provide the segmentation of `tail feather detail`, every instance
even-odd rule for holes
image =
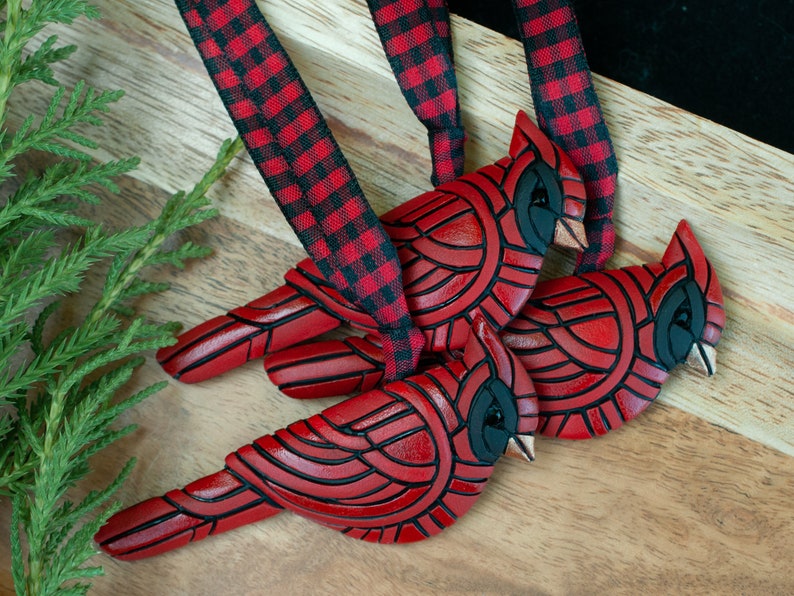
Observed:
[[[182,489],[173,490],[160,497],[151,498],[112,516],[96,535],[94,540],[103,551],[116,558],[124,560],[136,560],[163,553],[216,534],[271,517],[283,510],[264,495],[227,468],[194,482]]]
[[[211,378],[241,365],[252,359],[261,358],[266,352],[282,349],[332,330],[341,324],[340,320],[321,309],[317,302],[290,286],[285,285],[249,303],[203,323],[179,336],[175,345],[158,350],[157,360],[168,374],[185,383],[195,383]]]
[[[266,355],[264,365],[269,378],[282,392],[291,397],[300,399],[342,395],[368,391],[380,385],[383,380],[385,367],[382,349],[377,339],[372,336],[352,337],[341,340],[332,340],[293,347]]]

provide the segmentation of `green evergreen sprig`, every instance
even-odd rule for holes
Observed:
[[[207,255],[207,249],[187,242],[171,247],[168,238],[215,215],[205,194],[242,147],[240,140],[224,142],[213,165],[191,191],[172,195],[157,218],[142,225],[111,231],[80,212],[81,204],[100,204],[100,196],[119,192],[114,180],[139,166],[136,158],[96,163],[89,152],[97,147],[87,131],[102,124],[101,115],[123,96],[120,91],[98,92],[80,81],[69,91],[57,82],[51,65],[72,55],[74,46],[57,47],[57,36],[51,36],[33,50],[26,46],[49,23],[69,23],[77,17],[97,18],[98,12],[83,0],[31,0],[25,9],[20,0],[0,0],[0,147],[0,222],[0,496],[12,501],[11,537],[12,573],[18,595],[84,594],[101,568],[86,565],[96,552],[91,538],[114,511],[112,506],[101,512],[133,467],[131,460],[110,485],[73,502],[69,492],[89,473],[89,458],[132,430],[132,426],[115,427],[120,414],[162,388],[162,382],[125,396],[125,387],[144,360],[141,354],[173,343],[174,324],[155,324],[135,315],[135,299],[167,289],[167,284],[146,279],[146,268],[165,265],[183,267],[186,260]],[[39,116],[30,115],[13,132],[7,128],[7,107],[17,86],[34,80],[55,86],[47,110]],[[70,328],[59,328],[56,320],[63,298],[79,293],[86,279],[105,269],[101,292],[83,319]],[[39,174],[22,171],[23,156],[46,155],[48,164]]]

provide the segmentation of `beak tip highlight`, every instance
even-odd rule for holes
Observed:
[[[582,252],[588,247],[585,228],[583,222],[563,217],[558,220],[555,227],[554,244],[560,246]]]
[[[534,443],[535,437],[532,435],[514,435],[509,439],[505,454],[505,455],[531,462],[535,460],[535,454]]]
[[[707,344],[701,344],[696,342],[692,347],[686,359],[686,364],[706,376],[713,376],[716,372],[717,365],[716,360],[716,348]]]

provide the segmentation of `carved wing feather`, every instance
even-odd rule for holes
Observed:
[[[437,483],[439,451],[436,436],[428,423],[408,401],[378,390],[352,398],[306,420],[291,425],[238,450],[226,464],[249,477],[254,473],[263,491],[279,505],[331,526],[385,525],[389,518],[416,504]]]

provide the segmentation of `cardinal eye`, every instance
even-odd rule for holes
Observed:
[[[504,428],[505,423],[504,418],[504,414],[498,403],[495,400],[487,409],[485,417],[485,425],[494,428]]]
[[[684,362],[694,343],[701,337],[705,323],[705,308],[703,295],[696,282],[691,279],[667,291],[658,309],[654,331],[654,347],[658,361],[669,371],[679,363]]]
[[[469,439],[474,453],[481,462],[494,462],[504,453],[510,438],[515,433],[518,426],[518,414],[514,400],[514,396],[508,387],[500,379],[491,379],[479,387],[476,394],[472,400],[468,417]]]
[[[692,314],[691,307],[688,301],[676,308],[673,318],[673,324],[683,329],[688,330],[691,328],[692,320]]]
[[[516,184],[513,197],[515,203],[520,233],[530,249],[536,254],[545,254],[547,248],[553,241],[558,219],[562,216],[563,200],[560,182],[555,171],[547,164],[540,161],[536,161],[524,170]]]
[[[549,207],[549,194],[545,187],[540,187],[533,190],[531,200],[531,205],[538,207]]]

